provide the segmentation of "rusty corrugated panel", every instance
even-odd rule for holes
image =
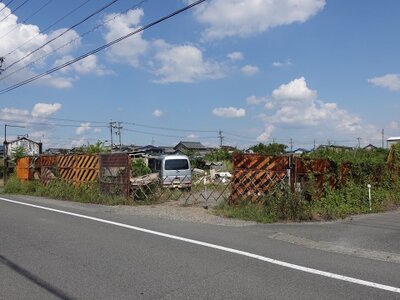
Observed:
[[[36,162],[35,165],[36,168],[47,167],[53,167],[57,166],[58,156],[54,155],[41,155]]]
[[[42,183],[42,184],[46,185],[50,183],[52,180],[56,179],[56,174],[55,176],[56,170],[54,167],[42,167],[40,171],[40,179]]]
[[[30,159],[29,157],[25,157],[20,159],[19,159],[16,166],[16,172],[17,178],[19,178],[21,180],[29,180],[30,178]]]
[[[130,190],[130,158],[128,154],[124,153],[114,153],[112,154],[102,154],[99,156],[100,160],[100,189],[102,193],[111,194],[118,194],[129,198]]]
[[[271,171],[279,171],[287,169],[289,166],[289,156],[278,156],[262,155],[252,154],[234,153],[232,158],[233,164],[233,169],[244,169],[259,170],[263,170],[267,169]]]

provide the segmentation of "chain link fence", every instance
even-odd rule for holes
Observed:
[[[224,176],[212,176],[209,174],[194,174],[190,177],[192,182],[190,187],[182,187],[171,185],[167,177],[164,181],[159,177],[158,173],[151,174],[131,179],[131,198],[135,201],[155,202],[178,201],[183,205],[193,205],[200,204],[205,207],[214,206],[223,201],[227,201],[231,194],[230,179]],[[190,178],[183,178],[182,181],[190,180]]]

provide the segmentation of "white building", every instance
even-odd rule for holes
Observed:
[[[27,155],[31,156],[40,154],[42,151],[42,143],[38,143],[31,140],[27,138],[23,137],[24,138],[19,138],[19,139],[8,142],[5,144],[6,148],[6,156],[11,157],[14,150],[19,147],[23,147],[25,150]]]
[[[391,137],[387,139],[387,147],[390,148],[393,144],[400,143],[400,136],[396,136],[398,137]]]

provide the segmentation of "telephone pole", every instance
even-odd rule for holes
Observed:
[[[222,134],[223,133],[220,129],[219,131],[219,137],[218,135],[220,142],[220,147],[224,146],[223,145],[223,141],[224,137]]]
[[[293,149],[293,140],[291,137],[289,142],[290,146],[290,150],[292,153]]]
[[[113,149],[113,128],[115,127],[116,123],[116,122],[111,121],[109,122],[110,132],[110,142],[111,152]]]
[[[113,127],[117,130],[116,135],[118,135],[119,139],[119,150],[121,150],[122,146],[121,133],[121,129],[123,129],[122,125],[121,127],[121,122],[115,122],[119,125],[117,126]]]
[[[361,144],[360,145],[361,139],[360,137],[357,138],[358,144],[358,148],[360,148]]]

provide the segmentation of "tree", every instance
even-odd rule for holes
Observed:
[[[250,148],[253,152],[258,154],[273,155],[280,155],[285,153],[285,149],[287,148],[287,145],[276,143],[271,143],[267,145],[262,143],[260,143],[251,147]]]
[[[134,177],[146,175],[151,173],[152,172],[150,168],[146,165],[145,161],[141,159],[135,159],[131,160],[131,171],[132,177]]]
[[[19,146],[13,149],[11,155],[12,159],[16,164],[18,161],[18,160],[24,157],[28,156],[28,155],[25,148],[21,146]]]
[[[208,161],[230,161],[232,158],[232,154],[228,152],[228,150],[223,148],[221,149],[216,149],[205,155],[205,160]]]
[[[104,143],[102,141],[98,141],[94,144],[90,144],[87,146],[82,146],[77,149],[77,153],[78,152],[89,154],[107,153],[111,150],[104,147]]]

